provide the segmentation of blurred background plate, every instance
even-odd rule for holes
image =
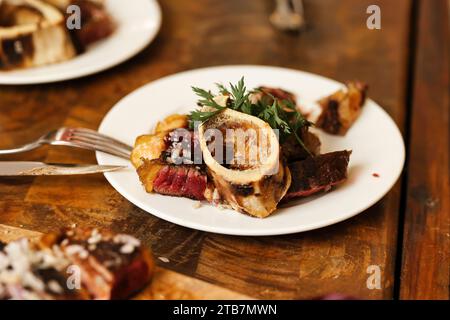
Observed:
[[[200,208],[195,208],[192,200],[146,193],[134,169],[128,161],[97,152],[98,164],[129,165],[128,169],[122,171],[104,174],[115,189],[131,202],[142,209],[158,217],[176,224],[200,230],[223,234],[253,236],[290,234],[320,228],[345,220],[358,214],[375,204],[391,189],[401,174],[405,159],[405,149],[402,136],[395,123],[383,109],[372,100],[368,100],[360,117],[345,136],[333,136],[317,131],[322,143],[322,153],[340,150],[353,150],[349,167],[349,179],[332,192],[304,199],[279,209],[276,213],[265,219],[258,219],[230,210],[220,210],[206,203]],[[244,75],[248,89],[263,85],[283,88],[296,94],[300,103],[316,100],[332,93],[341,87],[341,83],[313,74],[284,68],[255,66],[225,66],[194,70],[166,77],[151,83],[132,93],[119,102],[105,117],[99,129],[101,133],[107,134],[132,145],[136,137],[142,134],[150,133],[158,121],[173,113],[187,113],[195,108],[197,98],[191,89],[191,85],[207,89],[215,89],[214,83],[235,83]]]
[[[112,36],[93,45],[85,53],[65,62],[41,67],[10,71],[0,71],[0,84],[9,85],[34,84],[62,81],[81,77],[93,74],[115,66],[123,62],[137,54],[153,41],[159,30],[162,20],[162,15],[159,5],[156,0],[134,0],[130,1],[118,0],[106,0],[106,6],[108,10],[117,23],[118,28]]]

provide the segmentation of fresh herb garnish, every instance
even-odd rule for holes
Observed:
[[[230,90],[221,84],[216,84],[221,95],[229,96],[227,106],[220,106],[214,99],[215,95],[208,91],[195,87],[191,87],[199,98],[198,105],[210,107],[217,110],[212,111],[210,110],[206,111],[198,110],[191,112],[189,116],[190,123],[190,127],[193,128],[195,122],[204,122],[218,114],[225,108],[229,107],[237,111],[257,117],[265,121],[274,129],[278,129],[280,133],[280,140],[283,140],[290,136],[294,135],[297,141],[307,152],[311,154],[304,144],[299,135],[302,128],[312,126],[311,122],[307,121],[297,109],[293,101],[287,100],[281,101],[270,94],[264,93],[262,98],[253,104],[250,98],[252,94],[263,94],[258,88],[252,91],[248,91],[242,78],[236,85],[230,84]]]

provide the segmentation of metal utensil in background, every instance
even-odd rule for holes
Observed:
[[[13,149],[0,150],[0,155],[4,155],[20,153],[32,150],[46,144],[50,145],[54,145],[74,147],[97,151],[101,151],[110,154],[129,160],[132,149],[131,147],[111,137],[99,133],[93,130],[82,128],[68,128],[64,127],[49,132],[35,141]]]
[[[100,173],[115,171],[117,170],[127,168],[125,166],[78,164],[47,164],[40,162],[9,161],[0,161],[0,176],[46,176],[69,175],[82,175]]]
[[[276,0],[276,8],[270,17],[271,23],[278,29],[285,31],[298,31],[303,29],[306,25],[306,21],[304,17],[304,9],[303,0]]]

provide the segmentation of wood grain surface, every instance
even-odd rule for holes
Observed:
[[[450,87],[449,76],[450,69],[449,58],[449,38],[450,40],[447,1],[421,1],[418,22],[418,46],[414,84],[409,166],[408,171],[407,205],[405,215],[401,292],[401,299],[449,299],[450,253],[450,211],[449,188],[449,111],[450,107],[449,94]]]
[[[176,72],[202,67],[230,64],[258,64],[282,66],[316,73],[342,81],[357,79],[365,81],[370,85],[370,97],[382,105],[405,134],[408,120],[407,91],[411,50],[410,41],[412,0],[305,0],[308,29],[300,34],[288,34],[275,30],[267,20],[273,8],[273,1],[223,1],[205,0],[191,1],[165,0],[161,2],[164,18],[162,29],[155,42],[133,59],[108,71],[86,78],[54,84],[0,88],[0,149],[32,140],[50,129],[65,125],[76,125],[96,129],[107,111],[126,94],[151,81]],[[400,181],[384,199],[359,216],[340,224],[307,233],[275,237],[240,237],[217,235],[183,228],[161,220],[137,208],[123,198],[108,184],[102,175],[86,177],[62,178],[0,178],[0,224],[42,232],[50,231],[76,223],[82,226],[94,226],[132,234],[154,249],[155,256],[169,257],[170,263],[157,262],[167,268],[256,298],[273,299],[307,299],[331,293],[341,293],[368,299],[393,299],[400,282],[395,278],[397,255],[402,252],[398,242],[402,187]],[[95,162],[94,153],[85,151],[46,147],[23,155],[2,157],[1,160],[37,160],[88,163]],[[370,30],[366,28],[367,6],[378,3],[382,10],[382,30]],[[381,289],[369,289],[367,268],[374,265],[381,267]],[[420,176],[427,180],[429,167]],[[419,296],[410,290],[404,297]],[[149,102],[149,108],[159,108]],[[412,281],[406,272],[404,279]],[[418,160],[428,161],[431,157]]]

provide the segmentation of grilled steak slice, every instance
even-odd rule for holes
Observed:
[[[205,200],[205,193],[208,183],[208,179],[206,174],[201,168],[194,165],[175,165],[166,163],[161,160],[153,160],[151,161],[144,161],[143,165],[139,167],[137,171],[141,181],[144,185],[147,192],[154,192],[165,195],[180,197],[185,197],[200,201]]]
[[[331,134],[341,135],[345,135],[355,121],[359,116],[362,108],[365,103],[367,94],[368,87],[366,84],[358,82],[351,82],[347,84],[347,88],[339,91],[330,96],[319,101],[319,104],[322,110],[320,115],[316,123],[316,126]]]
[[[292,184],[284,200],[288,200],[301,197],[306,197],[322,191],[327,191],[336,185],[341,183],[347,179],[347,170],[350,157],[352,151],[340,151],[309,158],[305,160],[289,164],[292,177]]]
[[[149,282],[153,274],[154,264],[150,252],[144,248],[138,240],[128,235],[112,233],[95,229],[68,229],[59,234],[51,234],[44,237],[41,242],[45,247],[59,247],[71,264],[78,266],[80,270],[82,284],[94,299],[124,299],[141,289]]]

